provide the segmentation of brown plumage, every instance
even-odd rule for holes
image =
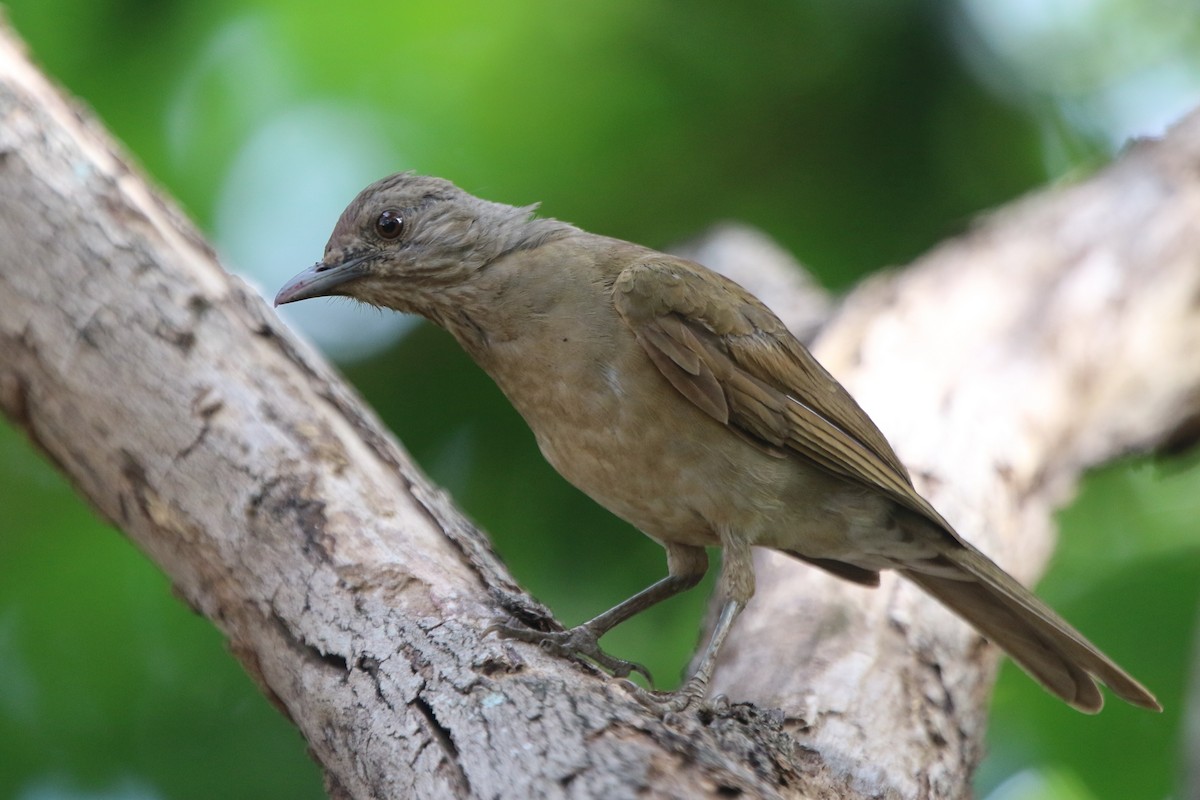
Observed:
[[[604,654],[596,642],[606,631],[649,606],[696,584],[707,568],[706,545],[724,546],[721,576],[722,611],[694,676],[665,705],[684,708],[702,696],[723,638],[755,589],[750,546],[768,546],[860,584],[875,585],[880,569],[895,569],[971,623],[1053,693],[1082,711],[1097,712],[1103,703],[1097,680],[1134,705],[1158,710],[1154,697],[1025,588],[962,538],[914,488],[903,465],[863,410],[761,302],[735,283],[697,264],[618,240],[597,236],[522,209],[480,200],[439,179],[400,174],[366,188],[342,214],[321,261],[280,289],[276,304],[327,295],[345,295],[378,306],[421,314],[447,329],[495,381],[526,420],[546,457],[570,482],[665,546],[669,576],[570,632],[548,634],[514,626],[497,626],[503,634],[589,657],[622,676],[638,666]]]

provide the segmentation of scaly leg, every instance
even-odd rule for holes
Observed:
[[[695,671],[681,687],[670,693],[650,693],[630,684],[631,690],[642,703],[661,712],[681,712],[699,704],[703,699],[713,672],[718,654],[734,623],[755,592],[755,579],[750,546],[741,539],[722,535],[723,551],[721,576],[717,591],[725,598],[715,625]]]
[[[641,673],[649,683],[654,684],[649,671],[642,665],[610,656],[599,647],[597,640],[614,627],[654,605],[695,586],[706,573],[708,564],[707,554],[702,547],[668,543],[664,545],[667,552],[669,575],[590,620],[569,630],[557,632],[544,632],[521,626],[499,624],[491,625],[485,633],[494,632],[501,636],[538,644],[552,654],[569,657],[586,657],[608,670],[616,677],[625,677],[634,671]]]

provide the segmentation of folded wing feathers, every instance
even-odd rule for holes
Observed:
[[[701,349],[691,333],[683,327],[670,324],[672,318],[662,317],[640,325],[635,330],[636,337],[659,370],[676,389],[698,407],[719,422],[726,425],[731,417],[725,392],[711,368],[701,357]]]
[[[780,447],[793,450],[835,474],[879,488],[914,510],[940,522],[935,510],[914,491],[902,466],[878,434],[883,453],[869,447],[851,432],[797,397],[805,384],[814,383],[814,377],[773,337],[756,336],[751,346],[717,334],[675,314],[664,314],[636,325],[634,333],[658,368],[677,390],[712,417],[759,441],[767,451],[778,455]],[[762,351],[773,346],[770,358],[761,358]],[[784,391],[772,383],[788,386]],[[761,356],[746,358],[747,352]]]

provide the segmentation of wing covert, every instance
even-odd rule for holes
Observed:
[[[613,290],[614,305],[658,369],[681,394],[712,417],[771,454],[784,456],[791,451],[836,475],[877,488],[913,510],[948,528],[936,511],[914,491],[907,473],[888,443],[860,407],[762,303],[739,285],[690,261],[656,254],[629,265],[616,279]]]

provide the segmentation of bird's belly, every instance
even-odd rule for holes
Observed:
[[[669,438],[659,430],[578,427],[552,438],[538,437],[545,457],[568,480],[610,511],[658,541],[701,546],[718,545],[723,533],[757,545],[808,557],[841,560],[875,570],[892,564],[887,542],[895,532],[891,504],[877,493],[835,477],[794,456],[776,459],[719,426],[702,434],[703,427],[717,424],[701,414],[692,422],[700,429],[674,428]]]
[[[623,374],[609,368],[573,369],[571,365],[497,376],[499,384],[532,429],[544,456],[563,477],[604,507],[658,541],[702,546],[717,545],[724,533],[744,541],[814,557],[843,558],[856,551],[856,529],[873,527],[883,505],[867,501],[866,517],[857,500],[863,489],[837,479],[796,455],[780,458],[756,447],[679,395],[646,359],[630,359]]]
[[[640,402],[634,397],[593,395],[588,402],[581,402],[577,392],[570,410],[563,406],[554,425],[538,419],[529,420],[545,458],[569,481],[607,509],[659,541],[703,546],[719,544],[719,530],[730,530],[752,539],[772,508],[779,507],[789,465],[756,449],[688,403],[672,395]]]
[[[675,443],[661,443],[661,447],[646,446],[648,442],[634,440],[618,431],[575,428],[549,437],[539,436],[539,444],[545,457],[566,479],[601,505],[655,539],[699,546],[718,544],[708,510],[713,504],[713,481],[705,477],[704,458],[698,457],[692,448]]]

